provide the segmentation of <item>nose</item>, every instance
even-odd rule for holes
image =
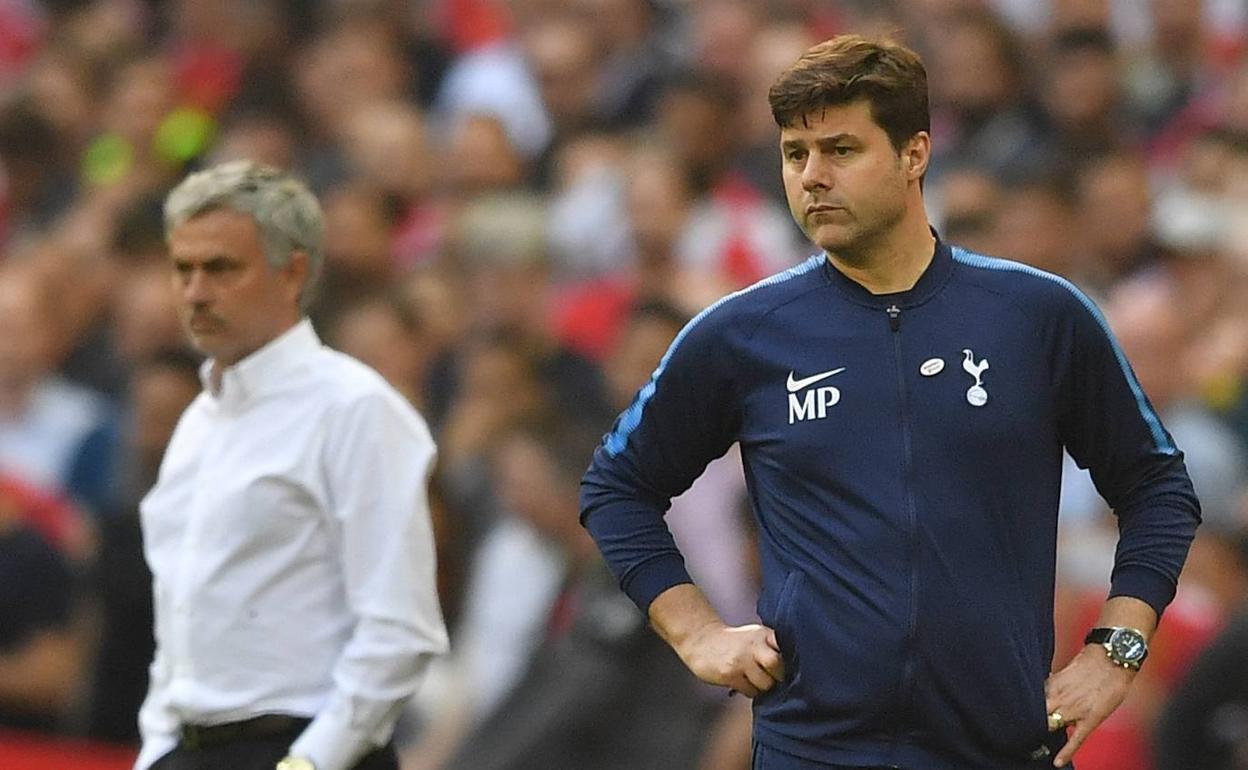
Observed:
[[[824,161],[822,153],[812,152],[808,157],[802,172],[802,187],[807,192],[830,189],[833,185],[834,181],[832,174],[831,164]]]
[[[209,282],[203,270],[193,268],[184,279],[181,292],[185,302],[196,305],[206,304],[211,298]]]

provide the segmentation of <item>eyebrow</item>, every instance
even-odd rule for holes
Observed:
[[[829,145],[838,143],[844,141],[858,141],[858,137],[852,133],[846,132],[842,132],[828,137],[820,137],[815,140],[813,144],[822,145]],[[781,146],[786,149],[806,146],[808,142],[798,139],[791,139],[782,141]]]
[[[171,260],[175,268],[193,268],[197,266],[206,269],[217,269],[234,265],[240,261],[228,255],[218,254],[202,259],[172,257]]]

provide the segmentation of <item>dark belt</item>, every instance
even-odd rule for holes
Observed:
[[[182,724],[180,728],[179,741],[180,747],[190,750],[198,750],[246,739],[271,737],[286,734],[295,734],[302,731],[311,721],[311,719],[277,714],[268,714],[240,721],[211,725]]]

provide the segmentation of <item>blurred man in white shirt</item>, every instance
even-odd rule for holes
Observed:
[[[153,572],[157,647],[148,695],[140,714],[143,744],[136,770],[389,770],[398,766],[389,739],[404,702],[415,692],[430,657],[446,650],[447,639],[435,590],[434,547],[425,488],[436,450],[424,421],[379,375],[356,360],[322,346],[304,312],[323,259],[321,208],[304,185],[281,172],[247,162],[232,162],[190,176],[171,193],[165,205],[166,231],[180,318],[192,343],[209,357],[200,374],[205,388],[183,415],[166,453],[157,483],[141,504],[146,556]]]

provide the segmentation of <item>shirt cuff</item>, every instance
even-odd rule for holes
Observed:
[[[677,553],[665,553],[641,564],[623,578],[620,585],[624,591],[644,613],[648,614],[649,606],[655,598],[668,589],[676,585],[693,582],[685,567],[683,558]]]
[[[364,755],[382,745],[388,740],[401,709],[401,704],[361,704],[360,709],[353,709],[347,699],[336,693],[331,699],[329,705],[317,715],[313,721],[290,747],[289,754],[310,760],[318,770],[349,770]],[[381,711],[380,719],[367,719],[361,712],[374,712]]]
[[[1140,599],[1151,606],[1157,614],[1159,620],[1164,610],[1174,597],[1176,589],[1175,582],[1161,572],[1139,565],[1130,565],[1114,569],[1111,582],[1110,598],[1117,596],[1127,596]]]
[[[176,737],[162,735],[144,740],[139,754],[134,766],[134,770],[144,770],[154,764],[165,755],[175,749],[178,742]]]

